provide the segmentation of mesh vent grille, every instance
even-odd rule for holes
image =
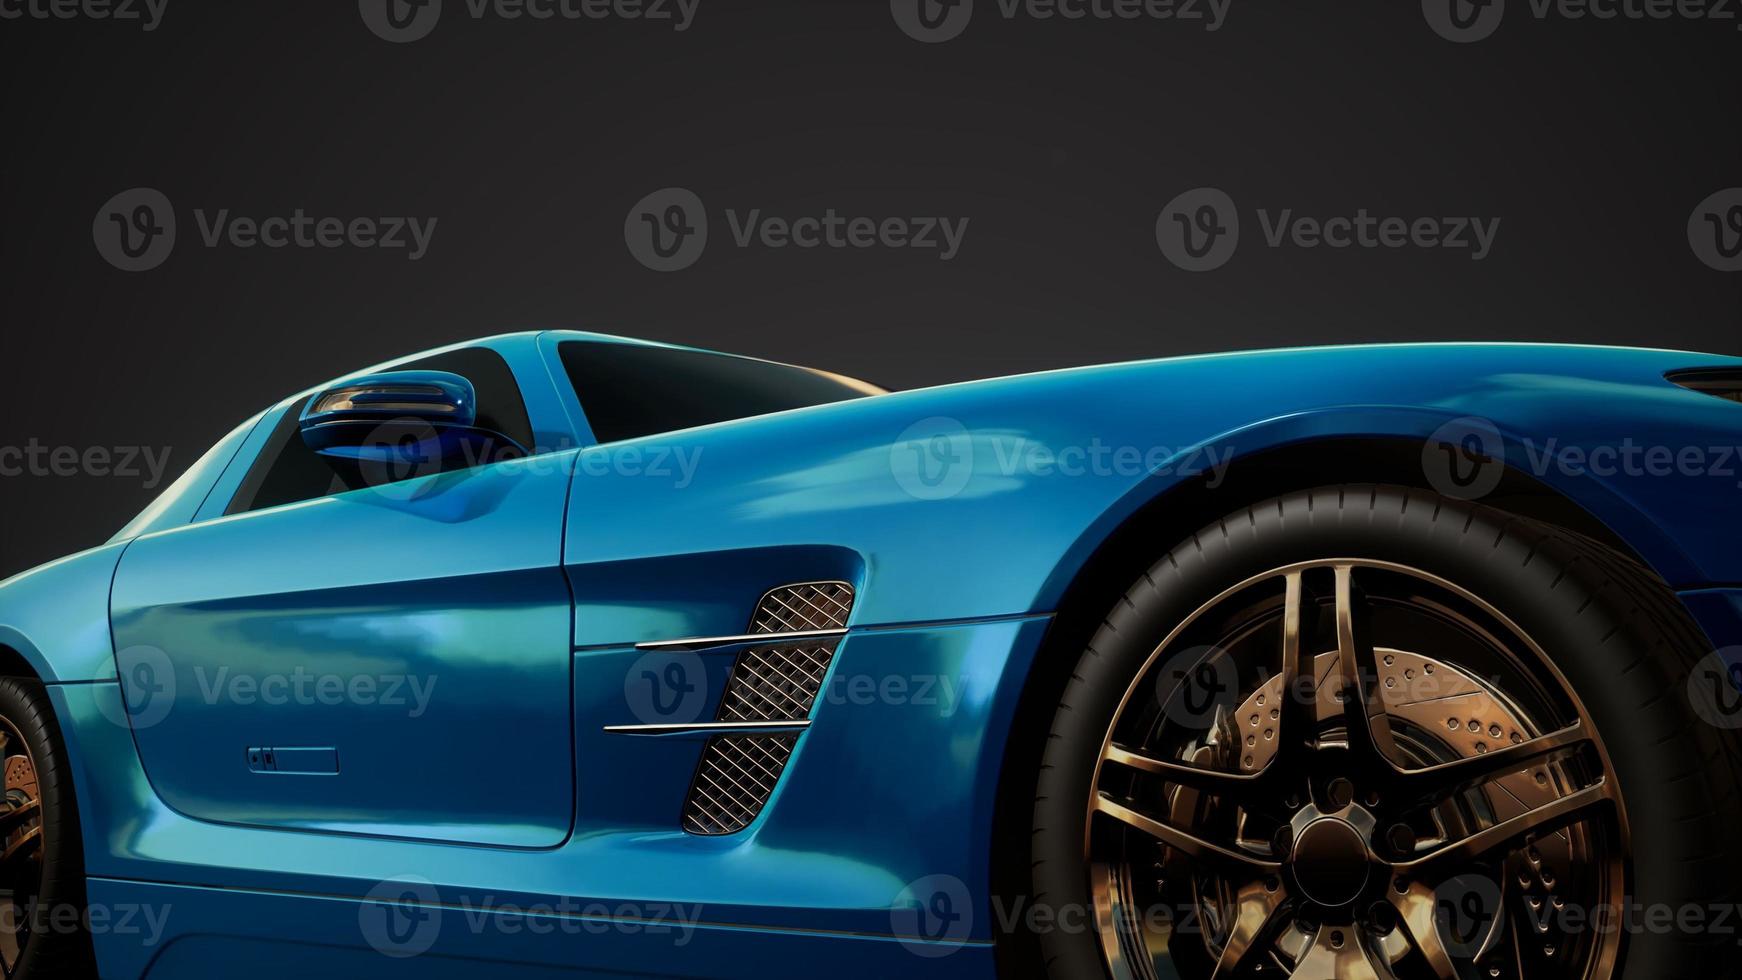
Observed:
[[[718,720],[751,722],[804,720],[809,716],[833,657],[834,643],[822,645],[755,647],[740,655],[718,713]]]
[[[799,738],[797,733],[717,735],[706,744],[687,800],[682,825],[688,833],[713,836],[737,833],[756,820],[775,788]],[[740,653],[717,715],[718,721],[754,723],[807,720],[830,668],[838,640],[832,638],[822,643],[793,642],[751,648]],[[779,587],[762,596],[747,633],[759,634],[845,628],[854,599],[853,587],[844,582],[815,582]]]
[[[775,787],[796,743],[795,734],[717,736],[707,743],[686,805],[683,824],[685,830],[696,835],[721,835],[734,833],[747,827],[761,811]]]
[[[749,633],[768,633],[840,628],[845,626],[854,600],[853,588],[845,582],[818,582],[785,586],[772,590],[763,597],[752,619]]]

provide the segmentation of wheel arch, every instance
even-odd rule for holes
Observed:
[[[1422,437],[1397,435],[1316,438],[1272,446],[1236,458],[1219,473],[1205,473],[1154,492],[1109,528],[1059,586],[1053,619],[1025,679],[1006,744],[991,835],[991,894],[1006,907],[1028,893],[1028,861],[996,860],[998,854],[1025,853],[1033,808],[1031,775],[1040,762],[1054,711],[1081,651],[1086,646],[1112,603],[1167,550],[1220,518],[1276,497],[1330,483],[1387,484],[1434,491],[1422,465]],[[1498,488],[1481,499],[1484,504],[1581,533],[1633,558],[1649,568],[1655,565],[1583,505],[1508,462]],[[1037,976],[1038,942],[1019,933],[998,938],[1001,976]],[[1652,542],[1659,549],[1672,546],[1665,542]]]
[[[18,677],[40,681],[45,679],[45,663],[40,652],[23,635],[8,627],[0,626],[0,677]]]

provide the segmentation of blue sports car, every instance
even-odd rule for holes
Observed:
[[[0,584],[0,873],[4,977],[309,977],[1116,978],[1658,978],[1735,975],[1742,889],[1742,534],[1742,359],[1630,348],[1457,344],[1262,351],[1075,369],[896,393],[820,370],[589,333],[507,335],[411,356],[286,398],[235,428],[110,542]]]

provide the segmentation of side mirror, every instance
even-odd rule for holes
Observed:
[[[475,386],[461,375],[436,371],[396,371],[351,379],[316,394],[306,405],[299,419],[300,436],[310,449],[326,458],[387,467],[400,472],[420,472],[462,460],[468,465],[526,454],[526,449],[501,433],[478,426]]]

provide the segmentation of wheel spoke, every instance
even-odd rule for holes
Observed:
[[[1530,834],[1547,834],[1584,819],[1596,808],[1613,804],[1614,796],[1607,779],[1593,785],[1503,821],[1458,841],[1438,848],[1412,860],[1394,866],[1398,873],[1413,876],[1434,872],[1450,863],[1477,858],[1498,848],[1509,845]]]
[[[1372,963],[1356,928],[1321,926],[1313,945],[1289,976],[1314,980],[1333,977],[1337,980],[1381,980],[1381,975]],[[1343,936],[1340,945],[1332,940],[1334,934]]]
[[[1212,794],[1233,795],[1249,792],[1261,783],[1261,774],[1241,774],[1209,769],[1163,759],[1110,744],[1103,757],[1106,761],[1160,777],[1171,783]]]
[[[1263,941],[1278,925],[1276,913],[1286,896],[1280,887],[1271,888],[1262,882],[1253,882],[1241,888],[1237,897],[1237,917],[1212,975],[1212,980],[1223,980],[1235,976],[1255,960],[1265,947]]]
[[[0,812],[0,835],[8,834],[29,820],[40,815],[40,803],[36,800],[28,800],[8,811]]]
[[[1191,858],[1222,871],[1250,875],[1279,873],[1282,865],[1237,850],[1226,848],[1154,819],[1116,801],[1103,792],[1097,795],[1096,807],[1097,811],[1158,839],[1168,846]]]
[[[1580,723],[1576,722],[1566,728],[1496,750],[1425,768],[1409,770],[1393,767],[1393,771],[1404,789],[1415,796],[1418,804],[1433,802],[1493,777],[1518,772],[1575,752],[1591,739]]]
[[[1369,606],[1354,584],[1352,566],[1344,564],[1335,567],[1335,601],[1339,675],[1350,750],[1360,756],[1387,761],[1395,756],[1389,720],[1379,689],[1378,667],[1369,626]]]
[[[1405,933],[1439,980],[1457,980],[1456,967],[1442,942],[1434,920],[1435,898],[1433,891],[1420,882],[1411,882],[1406,892],[1399,894],[1393,889],[1390,894],[1392,904],[1398,912]]]
[[[12,863],[35,852],[40,845],[42,829],[40,825],[31,828],[0,852],[0,869],[8,868]]]
[[[1303,572],[1295,571],[1286,575],[1282,646],[1280,653],[1282,684],[1279,731],[1279,749],[1271,764],[1287,764],[1300,757],[1308,747],[1317,730],[1316,691],[1301,682],[1302,675],[1313,677],[1313,670],[1303,670],[1303,656],[1310,662],[1311,658],[1303,653],[1303,635],[1306,630],[1305,616],[1307,607],[1303,589]]]

